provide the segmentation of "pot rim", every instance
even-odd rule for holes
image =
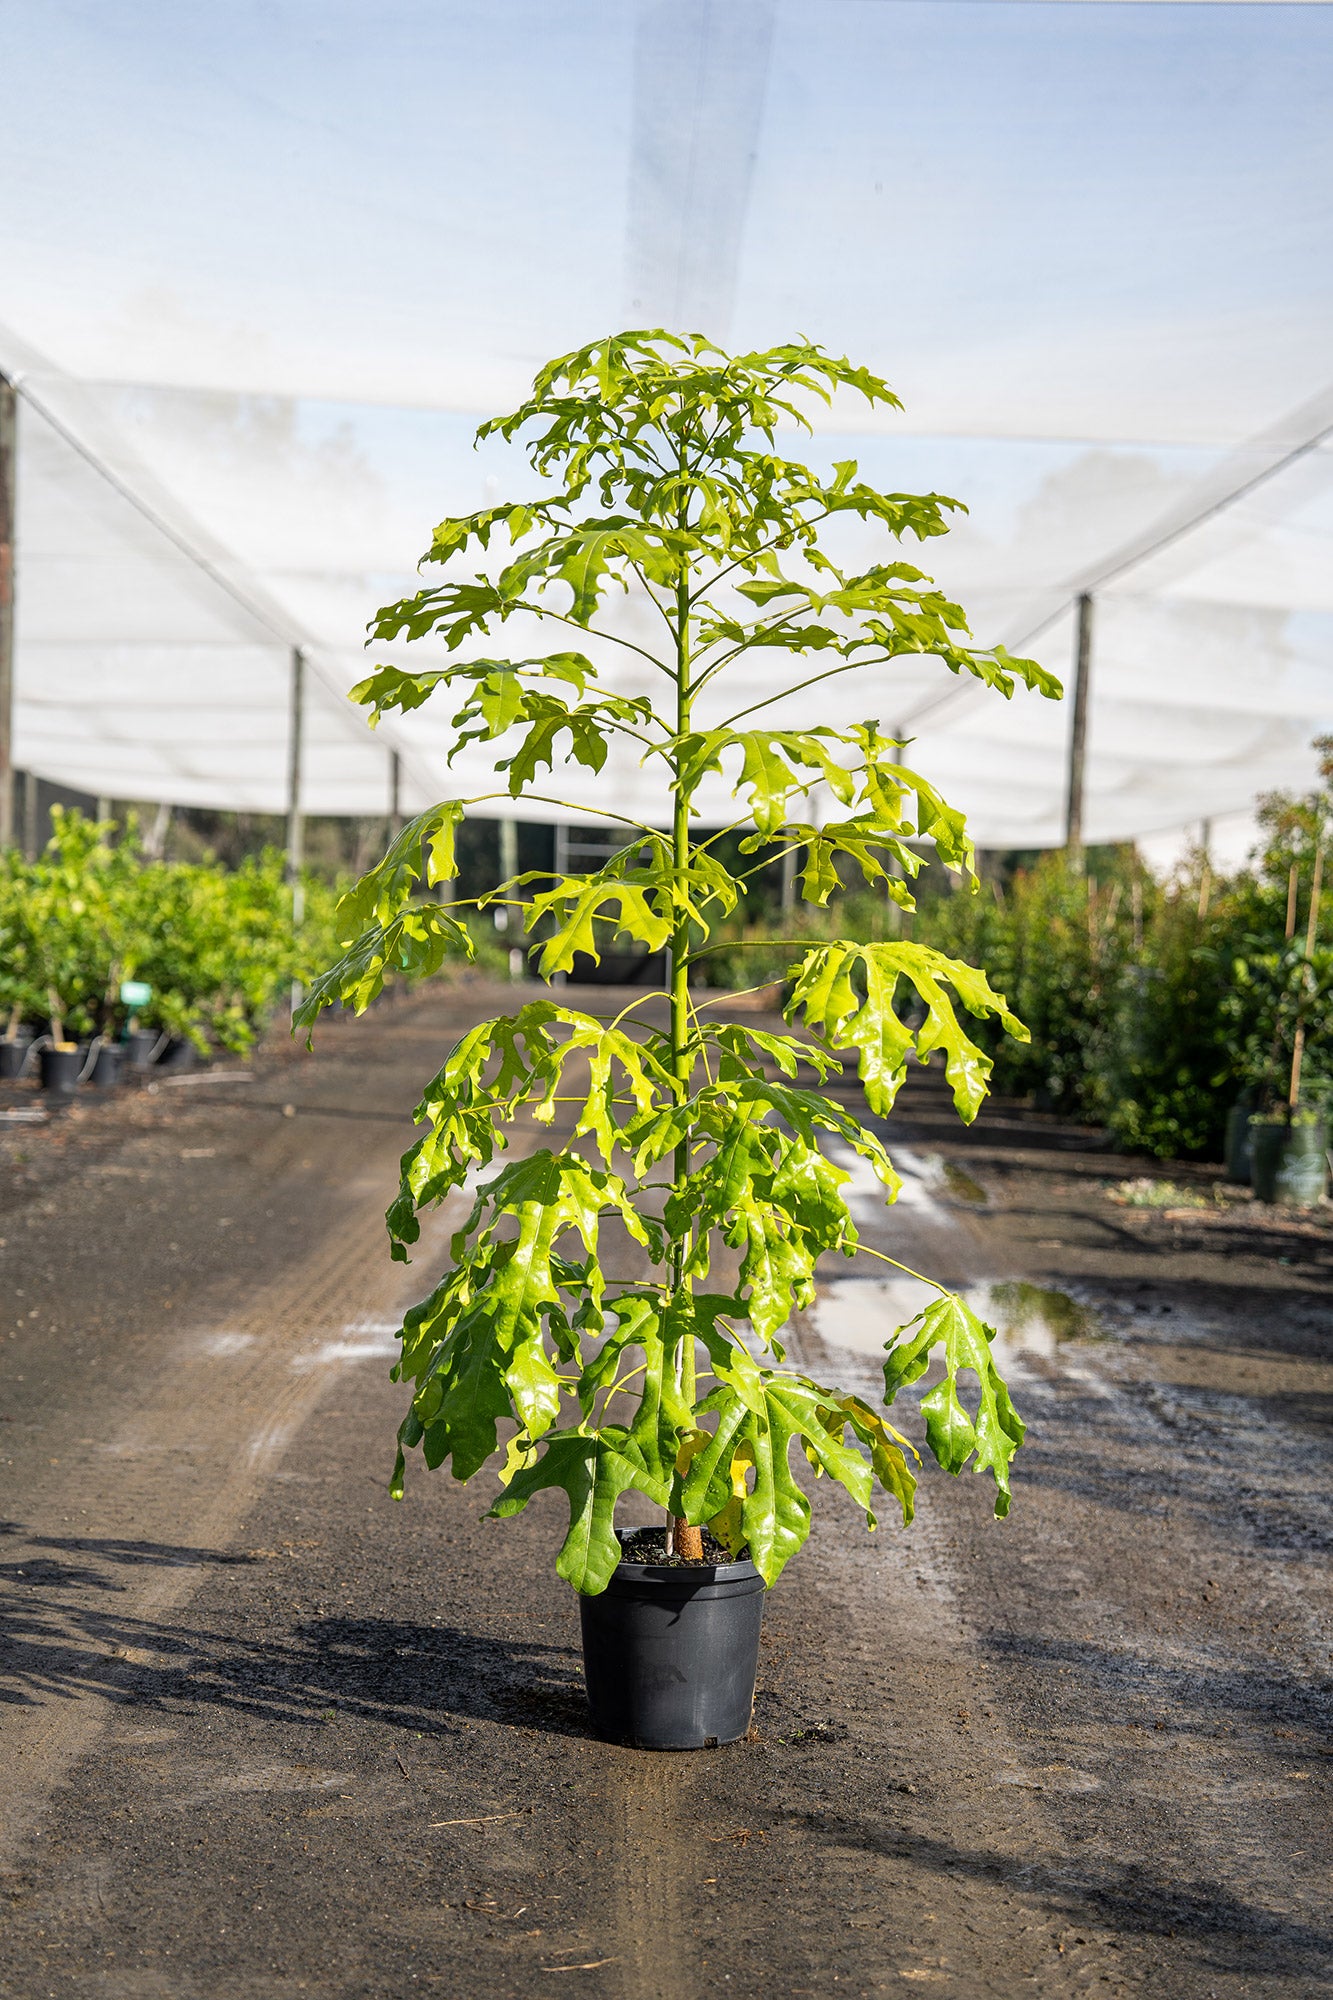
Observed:
[[[723,1563],[657,1564],[626,1560],[623,1556],[613,1574],[613,1579],[688,1588],[761,1576],[749,1556]],[[622,1546],[627,1535],[643,1532],[638,1529],[616,1527],[614,1531]]]

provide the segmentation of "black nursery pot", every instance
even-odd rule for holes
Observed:
[[[166,1073],[182,1073],[192,1071],[199,1066],[200,1060],[198,1049],[188,1037],[171,1037],[159,1058],[157,1067]]]
[[[45,1047],[39,1053],[41,1088],[52,1095],[72,1095],[78,1085],[80,1074],[86,1057],[85,1051],[77,1047]]]
[[[87,1081],[97,1088],[112,1088],[119,1081],[121,1062],[121,1049],[115,1044],[104,1042],[100,1045]]]
[[[147,1069],[155,1059],[155,1054],[163,1037],[155,1030],[135,1029],[126,1035],[123,1046],[126,1061],[132,1070],[139,1071]]]
[[[21,1031],[15,1038],[0,1038],[0,1079],[11,1080],[19,1076],[27,1059],[33,1038],[32,1034]]]
[[[1252,1165],[1250,1120],[1254,1107],[1254,1093],[1248,1090],[1243,1092],[1228,1113],[1225,1131],[1225,1172],[1227,1181],[1247,1186],[1251,1181]]]
[[[765,1586],[753,1563],[743,1560],[724,1564],[658,1565],[621,1561],[604,1593],[581,1598],[582,1632],[587,1689],[593,1727],[604,1739],[653,1750],[704,1749],[743,1738],[751,1722]]]
[[[1256,1195],[1261,1202],[1300,1208],[1312,1208],[1323,1199],[1328,1179],[1327,1152],[1329,1134],[1326,1121],[1293,1123],[1256,1119],[1251,1122],[1252,1180]]]

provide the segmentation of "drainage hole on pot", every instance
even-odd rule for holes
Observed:
[[[718,1744],[718,1740],[716,1736],[705,1736],[703,1747],[708,1748],[715,1748]]]

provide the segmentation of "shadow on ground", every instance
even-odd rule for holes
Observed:
[[[142,1542],[42,1538],[29,1544],[36,1553],[0,1567],[0,1705],[99,1694],[124,1706],[150,1709],[213,1706],[322,1725],[330,1709],[425,1734],[448,1734],[451,1718],[498,1720],[563,1735],[588,1736],[581,1670],[575,1650],[547,1644],[491,1639],[450,1627],[378,1618],[324,1617],[297,1623],[286,1638],[255,1642],[231,1633],[121,1615],[106,1600],[125,1588],[113,1574],[116,1565],[175,1567],[254,1564],[256,1557]],[[59,1547],[65,1560],[40,1552]]]
[[[381,1618],[317,1616],[260,1643],[227,1630],[116,1614],[117,1567],[253,1563],[259,1559],[170,1544],[46,1537],[25,1561],[5,1566],[0,1702],[33,1703],[98,1696],[140,1714],[186,1716],[208,1708],[320,1731],[333,1721],[387,1726],[425,1738],[450,1738],[464,1721],[485,1721],[555,1736],[589,1738],[579,1660],[573,1647],[483,1636],[447,1625]],[[894,1804],[872,1796],[862,1811],[809,1805],[799,1745],[811,1732],[780,1738],[764,1730],[774,1748],[753,1799],[754,1811],[802,1830],[822,1850],[891,1857],[938,1879],[995,1884],[1062,1914],[1070,1924],[1123,1937],[1180,1939],[1215,1973],[1252,1971],[1258,1962],[1315,1983],[1333,1970],[1333,1938],[1323,1929],[1248,1903],[1219,1881],[1182,1878],[1101,1852],[1078,1853],[1079,1833],[1072,1854],[1015,1858],[979,1836],[970,1846],[895,1820]],[[1243,1670],[1165,1672],[1160,1663],[1088,1645],[1023,1640],[1023,1661],[1072,1675],[1064,1684],[1081,1711],[1124,1720],[1122,1696],[1149,1697],[1180,1731],[1219,1711],[1277,1722],[1312,1740],[1322,1725],[1322,1704],[1307,1686],[1266,1664]],[[1015,1642],[993,1633],[988,1650],[998,1666]],[[912,1817],[933,1816],[935,1802],[927,1795]]]

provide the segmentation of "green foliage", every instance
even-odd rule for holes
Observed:
[[[304,883],[305,913],[299,937],[292,936],[292,889],[286,884],[283,856],[271,850],[229,872],[208,864],[169,863],[144,859],[133,825],[115,842],[112,829],[56,807],[53,836],[43,854],[31,863],[13,848],[0,855],[0,1029],[26,1021],[58,1035],[119,1034],[127,1022],[119,994],[123,980],[151,984],[153,998],[137,1011],[142,1024],[241,1054],[249,1048],[293,978],[303,978],[334,947],[333,894],[313,877]]]
[[[1133,937],[1135,896],[1142,898],[1144,883],[1135,892],[1133,857],[1115,856],[1094,875],[1071,871],[1063,854],[1051,853],[1016,875],[1006,890],[937,896],[922,904],[914,932],[947,953],[984,963],[1028,1028],[1029,1038],[1018,1040],[981,1035],[995,1062],[994,1087],[1013,1095],[1032,1095],[1046,1107],[1089,1118],[1102,1114],[1098,1061],[1106,1023]]]
[[[1314,744],[1320,756],[1321,785],[1307,795],[1271,794],[1261,801],[1259,817],[1264,842],[1254,873],[1233,887],[1234,917],[1229,986],[1222,1009],[1235,1074],[1261,1106],[1284,1103],[1289,1093],[1296,1045],[1301,1041],[1300,1096],[1322,1106],[1333,1096],[1333,950],[1319,938],[1329,927],[1328,835],[1333,821],[1333,738],[1325,737]]]
[[[518,797],[565,759],[599,772],[617,738],[668,779],[671,829],[621,822],[624,845],[590,876],[518,877],[494,891],[541,937],[538,971],[547,979],[623,940],[669,956],[662,1026],[633,1011],[608,1022],[543,999],[470,1030],[426,1087],[388,1225],[396,1257],[419,1241],[421,1211],[467,1185],[474,1198],[438,1285],[405,1319],[397,1377],[414,1385],[393,1486],[401,1494],[407,1449],[467,1480],[504,1445],[502,1516],[551,1486],[567,1495],[571,1521],[557,1568],[580,1591],[601,1591],[618,1560],[614,1506],[632,1487],[688,1526],[706,1523],[773,1581],[808,1533],[809,1505],[791,1467],[794,1446],[868,1513],[876,1484],[911,1518],[914,1450],[868,1404],[783,1367],[782,1329],[813,1298],[819,1258],[859,1247],[835,1142],[866,1158],[891,1200],[899,1183],[879,1135],[800,1076],[804,1065],[823,1078],[854,1058],[872,1111],[888,1112],[908,1061],[940,1052],[962,1116],[974,1116],[991,1063],[955,1010],[1022,1034],[1002,995],[960,958],[909,940],[848,941],[822,915],[847,871],[909,911],[923,844],[966,875],[974,859],[964,822],[870,719],[848,728],[768,728],[751,709],[701,727],[695,703],[743,653],[765,649],[777,697],[837,676],[927,653],[1009,699],[1018,683],[1052,696],[1059,687],[1036,663],[972,645],[963,613],[894,547],[945,533],[953,500],[876,492],[847,460],[825,478],[776,451],[776,429],[840,390],[894,406],[885,383],[805,342],[740,356],[663,332],[621,334],[550,363],[522,408],[480,430],[522,440],[547,493],[440,523],[426,557],[441,579],[377,614],[375,638],[442,641],[442,662],[418,671],[380,665],[353,692],[372,720],[443,695],[453,700],[454,747],[493,742],[504,789]],[[450,896],[453,831],[469,800],[450,800],[421,816],[338,908],[343,956],[316,981],[298,1018],[308,1028],[335,999],[361,1009],[387,975],[415,975],[474,948],[463,902]],[[891,1391],[919,1380],[938,1348],[946,1381],[923,1399],[928,1447],[951,1473],[972,1461],[993,1473],[1000,1513],[1021,1428],[993,1368],[989,1331],[942,1289],[940,1303],[890,1351]],[[785,1035],[703,1018],[689,992],[772,852],[793,854],[821,942],[797,951]],[[586,653],[568,650],[568,628],[628,650],[658,674],[662,701],[606,691]],[[463,657],[514,618],[561,630],[562,649],[537,657]],[[707,841],[691,837],[692,799],[706,773],[723,773],[739,802],[736,825]],[[824,527],[847,514],[885,543],[888,559],[845,573],[823,547]],[[666,642],[656,653],[599,622],[614,591],[645,602]],[[505,1166],[497,1159],[525,1116],[553,1128],[552,1144]],[[804,805],[815,783],[830,789],[841,814],[816,826]],[[975,1419],[959,1397],[962,1370],[980,1382]]]
[[[976,1038],[994,1061],[997,1088],[1109,1127],[1119,1145],[1163,1158],[1220,1155],[1227,1112],[1243,1090],[1259,1106],[1286,1103],[1298,1034],[1302,1043],[1301,1096],[1319,1104],[1333,1095],[1333,951],[1310,922],[1318,855],[1333,816],[1329,746],[1324,743],[1324,784],[1308,796],[1272,795],[1260,805],[1262,843],[1249,868],[1220,881],[1197,852],[1167,882],[1154,879],[1130,853],[1102,854],[1088,870],[1071,871],[1063,854],[1051,854],[1016,875],[1001,894],[939,896],[924,902],[915,919],[916,934],[943,951],[986,963],[1031,1031],[1030,1042],[1000,1037],[983,1023]]]
[[[1238,934],[1236,901],[1225,892],[1212,897],[1201,915],[1199,882],[1188,875],[1156,889],[1140,952],[1125,955],[1099,1056],[1097,1102],[1119,1144],[1163,1158],[1220,1155],[1227,1111],[1245,1077],[1236,1077],[1228,1012]]]

